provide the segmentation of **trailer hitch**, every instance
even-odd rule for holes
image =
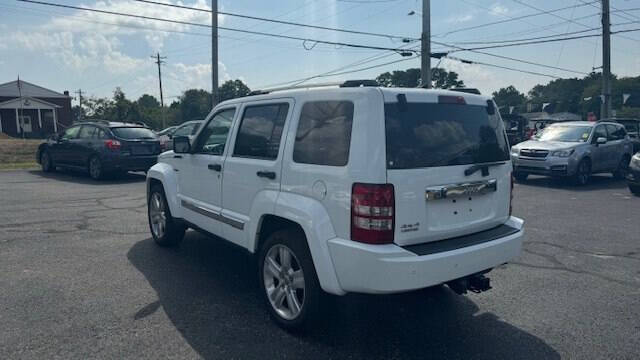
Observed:
[[[446,283],[449,288],[456,293],[460,295],[467,293],[467,290],[476,293],[484,292],[492,288],[490,284],[490,279],[486,277],[482,274],[476,274],[457,279],[451,281]]]

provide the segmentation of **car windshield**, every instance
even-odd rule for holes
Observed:
[[[404,106],[400,106],[396,103],[387,103],[385,107],[385,116],[387,169],[402,169],[460,165],[509,160],[508,143],[505,136],[503,122],[498,114],[489,115],[486,106],[430,103],[408,103]]]
[[[156,136],[150,129],[142,127],[119,127],[115,128],[110,128],[116,137],[124,139],[155,139]]]
[[[580,126],[554,125],[546,128],[537,134],[535,138],[540,141],[576,142],[585,142],[588,140],[592,127],[590,126]]]

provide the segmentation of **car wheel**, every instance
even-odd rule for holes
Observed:
[[[88,168],[90,177],[95,180],[99,180],[103,178],[104,177],[104,173],[103,168],[101,161],[98,156],[92,156],[89,160]]]
[[[43,173],[44,172],[50,172],[55,171],[55,167],[53,163],[53,161],[49,152],[45,150],[42,154],[40,160],[41,165]]]
[[[631,193],[635,195],[636,196],[640,196],[640,186],[636,185],[633,185],[629,184],[628,186]]]
[[[514,178],[519,182],[524,182],[527,180],[528,176],[528,174],[527,173],[515,172],[514,174]]]
[[[322,292],[304,234],[300,229],[292,228],[278,231],[270,235],[262,247],[259,254],[259,282],[262,294],[271,316],[279,326],[289,331],[298,331],[306,329],[316,320]]]
[[[184,225],[177,223],[172,216],[162,187],[158,185],[154,185],[151,190],[148,199],[148,220],[153,239],[160,246],[165,247],[176,246],[183,240],[186,229]]]
[[[589,181],[591,174],[591,165],[588,159],[582,159],[578,165],[574,179],[576,184],[582,186],[586,185]]]
[[[619,179],[625,179],[626,175],[627,175],[630,161],[630,159],[628,156],[624,156],[619,163],[617,168],[613,173],[614,178]]]

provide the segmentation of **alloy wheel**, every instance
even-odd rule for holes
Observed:
[[[94,179],[99,179],[101,174],[101,167],[100,160],[96,157],[92,157],[89,164],[89,168],[90,176]]]
[[[43,171],[47,172],[50,168],[51,167],[49,155],[46,151],[42,155],[41,160]]]
[[[304,306],[305,298],[305,284],[304,273],[296,256],[289,248],[281,244],[277,244],[270,248],[264,259],[263,270],[263,276],[264,286],[269,302],[277,314],[281,317],[287,320],[292,320],[299,316]]]
[[[158,238],[162,238],[164,236],[166,229],[166,215],[164,207],[164,202],[160,193],[154,192],[151,196],[149,207],[149,219],[151,223],[151,227],[154,235]]]
[[[578,176],[577,174],[578,182],[583,185],[587,184],[590,174],[589,164],[585,161],[584,161],[580,163],[578,170]]]

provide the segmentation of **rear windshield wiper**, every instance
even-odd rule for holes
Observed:
[[[482,170],[482,176],[488,176],[489,174],[489,170],[488,172],[489,167],[503,165],[507,162],[503,161],[499,161],[501,162],[491,162],[487,163],[475,164],[467,168],[464,173],[465,176],[469,176],[473,174],[478,170]]]

